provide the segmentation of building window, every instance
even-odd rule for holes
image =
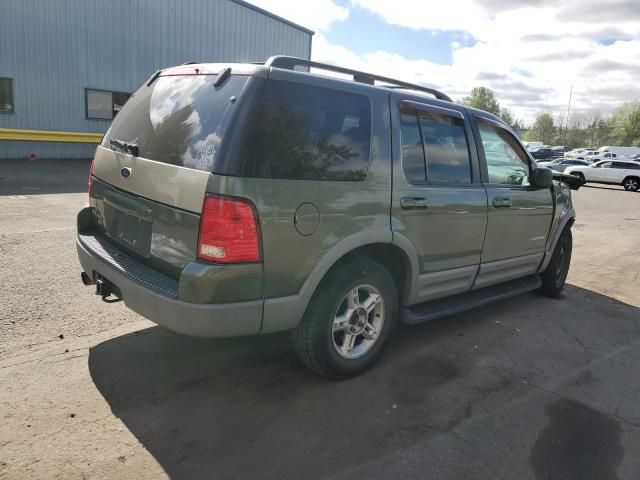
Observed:
[[[0,113],[11,113],[14,111],[13,90],[13,80],[8,78],[0,78]]]
[[[130,93],[122,92],[116,92],[91,89],[85,89],[86,101],[86,117],[92,119],[100,119],[109,120],[113,119],[120,110],[131,95]]]

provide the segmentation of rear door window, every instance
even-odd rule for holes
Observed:
[[[402,159],[402,165],[404,174],[407,181],[412,184],[423,183],[426,181],[426,169],[423,143],[417,115],[414,110],[407,112],[402,112],[400,117],[401,131]]]
[[[409,183],[447,183],[466,184],[471,183],[471,169],[469,151],[463,119],[427,109],[419,110],[403,107],[401,111],[400,123],[401,127],[402,165],[405,177]]]
[[[640,169],[640,165],[636,165],[629,163],[617,162],[613,162],[613,167],[611,168],[624,169]]]
[[[419,119],[425,151],[427,171],[427,181],[437,183],[471,183],[471,172],[470,159],[463,119],[433,112],[427,111],[419,113]]]
[[[138,145],[139,156],[159,162],[208,171],[214,171],[217,154],[230,119],[247,78],[242,76],[231,76],[219,87],[214,86],[216,75],[184,75],[159,77],[150,86],[144,85],[129,99],[116,117],[104,137],[102,146],[116,150],[118,141]]]
[[[256,112],[244,156],[244,175],[251,177],[310,180],[360,181],[365,179],[368,169],[371,141],[371,102],[367,96],[345,91],[280,80],[269,80],[265,87]]]

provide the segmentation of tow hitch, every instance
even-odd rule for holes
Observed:
[[[93,279],[85,272],[81,272],[81,278],[84,285],[95,285],[95,294],[101,296],[102,300],[107,303],[114,303],[122,300],[121,294],[118,288],[107,279],[96,272]],[[113,296],[115,298],[109,298]]]

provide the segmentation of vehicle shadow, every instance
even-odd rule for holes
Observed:
[[[3,159],[0,163],[0,196],[7,195],[27,195],[61,193],[78,193],[87,191],[87,183],[90,166],[90,159],[42,159],[30,161],[25,159]]]
[[[603,325],[611,325],[611,311],[623,319],[638,319],[639,309],[594,292],[568,285],[563,300],[553,300],[530,294],[418,326],[399,328],[382,360],[368,373],[348,381],[330,382],[315,375],[301,365],[289,347],[286,334],[215,340],[186,337],[155,327],[108,340],[90,349],[89,370],[95,385],[118,417],[172,478],[323,478],[341,475],[348,477],[362,467],[395,455],[420,442],[430,442],[434,436],[445,434],[470,418],[479,404],[497,405],[499,419],[506,415],[500,408],[531,392],[524,384],[571,364],[573,354],[582,369],[585,352],[575,344],[575,340],[559,331],[567,325],[606,337]],[[459,469],[478,461],[477,455],[492,455],[483,449],[474,449],[467,461],[464,456],[457,459]],[[553,461],[538,450],[535,454],[551,469]],[[426,448],[424,455],[443,455],[449,458],[449,453]],[[545,402],[536,401],[533,406],[544,417]],[[488,431],[506,427],[494,418]],[[511,439],[505,435],[502,446],[509,452]],[[532,442],[545,425],[535,425]],[[611,348],[619,344],[619,338],[611,338]],[[429,469],[428,456],[419,457]],[[500,452],[500,445],[492,445],[492,452]],[[636,337],[625,332],[628,343]]]

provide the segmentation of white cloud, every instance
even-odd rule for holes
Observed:
[[[327,31],[333,22],[347,20],[349,13],[349,9],[337,5],[333,0],[315,0],[311,1],[295,0],[250,0],[250,3],[314,31]]]
[[[330,0],[309,2],[278,0],[261,0],[254,3],[316,30],[312,53],[314,60],[336,64],[437,87],[456,99],[466,95],[473,87],[483,85],[494,89],[502,106],[510,109],[519,117],[531,122],[540,111],[565,112],[569,89],[573,85],[573,108],[579,110],[597,109],[606,114],[620,104],[640,97],[637,79],[640,69],[640,2],[636,0],[459,0],[455,2],[444,2],[417,0],[351,0],[350,9],[363,8],[388,23],[416,30],[459,32],[450,44],[452,65],[441,65],[430,61],[427,51],[423,60],[406,59],[396,52],[380,50],[357,55],[344,45],[333,44],[329,41],[331,24],[348,19],[349,11]],[[468,34],[477,42],[471,46],[464,46],[461,38]],[[605,16],[597,15],[597,11],[606,12]]]

